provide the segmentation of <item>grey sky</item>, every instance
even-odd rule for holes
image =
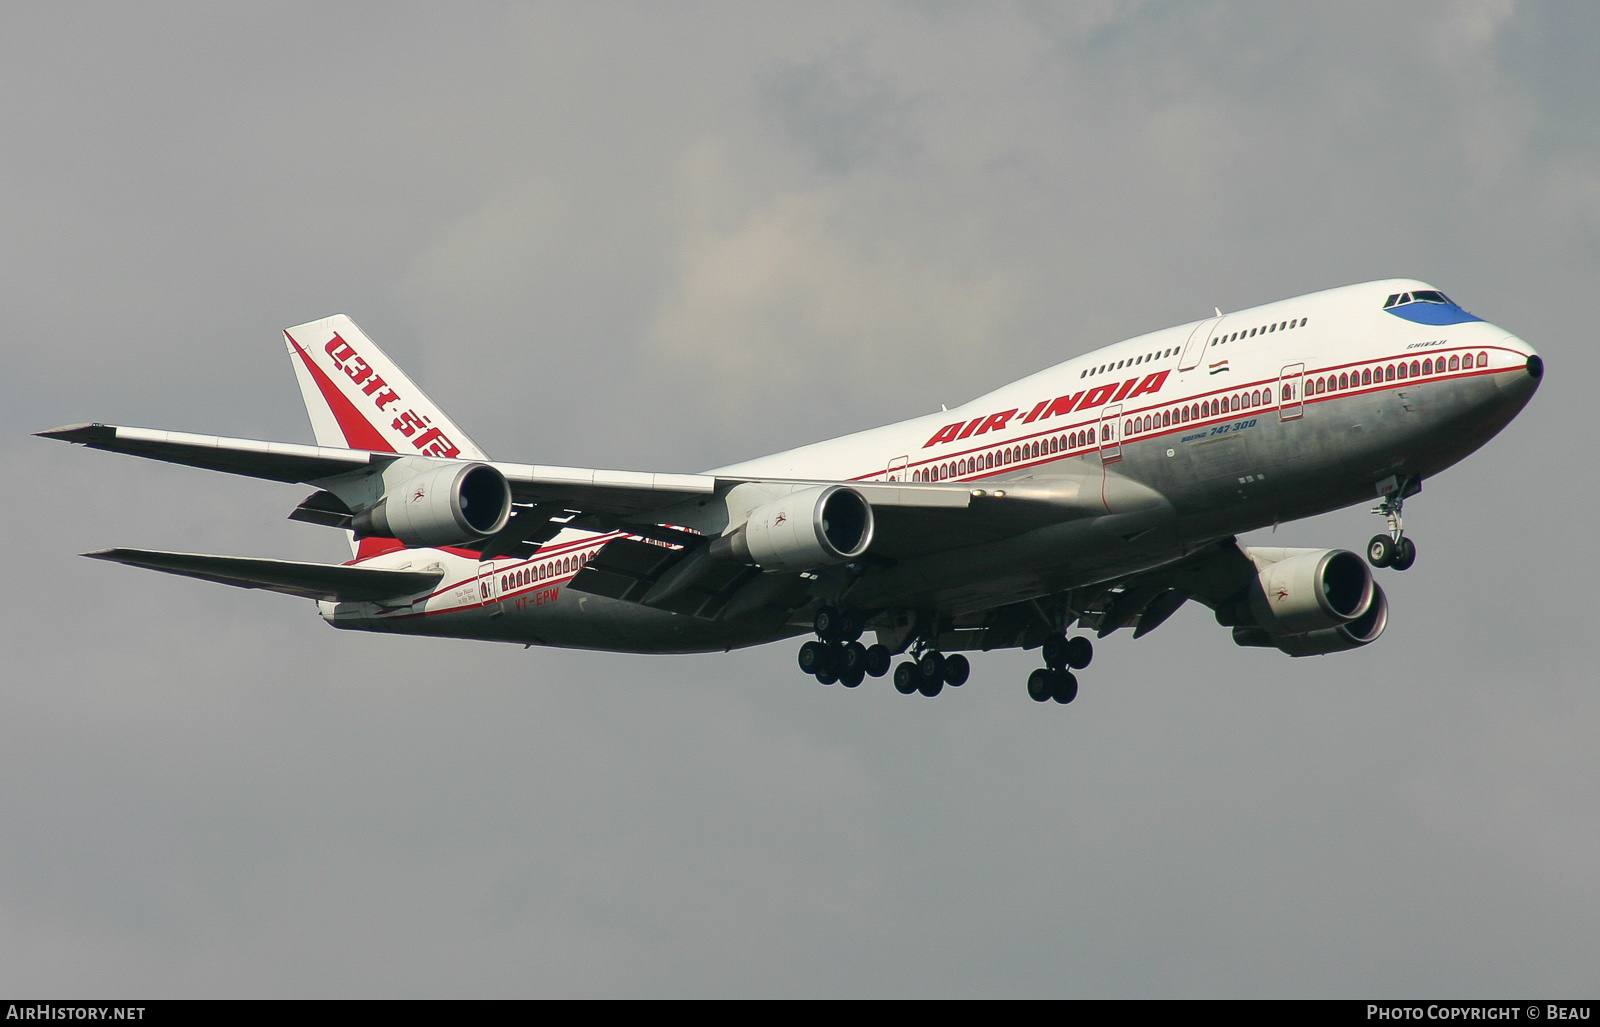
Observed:
[[[1492,2],[1277,4],[7,5],[0,14],[0,454],[11,488],[0,787],[0,991],[38,995],[560,995],[1571,996],[1600,991],[1600,698],[1593,661],[1596,487],[1587,306],[1600,280],[1600,14],[1592,4]],[[93,563],[73,554],[112,545],[334,560],[339,536],[283,518],[306,491],[80,451],[26,433],[85,419],[303,442],[311,438],[278,330],[347,311],[497,458],[690,471],[936,409],[1119,337],[1298,293],[1401,273],[1423,278],[1539,347],[1551,370],[1535,402],[1505,433],[1406,507],[1419,565],[1383,578],[1395,611],[1386,638],[1360,652],[1303,661],[1234,646],[1203,610],[1188,607],[1151,638],[1104,642],[1072,708],[1036,707],[1022,692],[1032,654],[980,656],[970,686],[932,700],[900,697],[881,680],[849,693],[800,677],[790,643],[714,657],[649,658],[335,633],[303,602]],[[1279,528],[1282,543],[1358,547],[1381,523],[1357,509]]]

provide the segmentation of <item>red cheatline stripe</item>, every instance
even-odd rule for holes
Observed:
[[[334,415],[349,448],[362,450],[382,452],[396,452],[370,422],[314,362],[294,338],[285,331],[285,335],[312,375],[324,399]]]

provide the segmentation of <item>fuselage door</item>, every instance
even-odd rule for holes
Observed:
[[[1303,398],[1302,394],[1304,363],[1285,365],[1280,372],[1277,394],[1280,422],[1300,418],[1303,412]]]
[[[1121,416],[1122,408],[1120,404],[1113,404],[1102,409],[1099,433],[1100,449],[1103,465],[1119,461],[1122,457],[1120,446],[1121,442]]]
[[[489,616],[497,616],[503,613],[502,594],[496,568],[496,560],[484,560],[478,564],[478,579],[481,604]]]
[[[1200,322],[1192,331],[1180,358],[1179,371],[1191,370],[1201,362],[1208,344],[1224,317],[1213,317]]]
[[[908,458],[902,455],[889,460],[885,481],[907,481],[906,471]]]

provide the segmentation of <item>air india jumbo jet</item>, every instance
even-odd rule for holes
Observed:
[[[1237,643],[1308,657],[1368,646],[1385,631],[1389,605],[1369,566],[1405,571],[1417,557],[1402,522],[1403,500],[1496,435],[1535,394],[1544,364],[1525,341],[1473,315],[1424,282],[1398,278],[1324,291],[1146,334],[1079,356],[952,409],[692,475],[494,462],[344,314],[298,325],[283,334],[318,444],[313,447],[89,423],[39,433],[45,438],[315,488],[289,517],[345,531],[353,558],[341,565],[116,548],[85,556],[312,599],[336,628],[648,653],[722,651],[815,632],[799,649],[799,666],[822,683],[853,687],[890,670],[898,691],[932,696],[969,678],[968,652],[1011,647],[1042,650],[1026,689],[1034,701],[1072,702],[1093,650],[1086,632],[1148,634],[1191,598],[1209,608]],[[1237,543],[1235,534],[1372,500],[1386,524],[1362,557],[1342,549],[1261,548]]]

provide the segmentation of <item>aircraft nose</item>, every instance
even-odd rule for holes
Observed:
[[[1541,383],[1545,369],[1542,357],[1526,342],[1518,337],[1507,334],[1500,343],[1502,351],[1510,351],[1511,359],[1505,366],[1508,373],[1494,375],[1494,379],[1500,387],[1502,396],[1515,403],[1518,408],[1529,400]]]
[[[1542,359],[1527,342],[1513,335],[1507,335],[1502,342],[1502,346],[1522,356],[1522,366],[1528,376],[1536,383],[1541,380],[1544,372],[1544,363]]]

